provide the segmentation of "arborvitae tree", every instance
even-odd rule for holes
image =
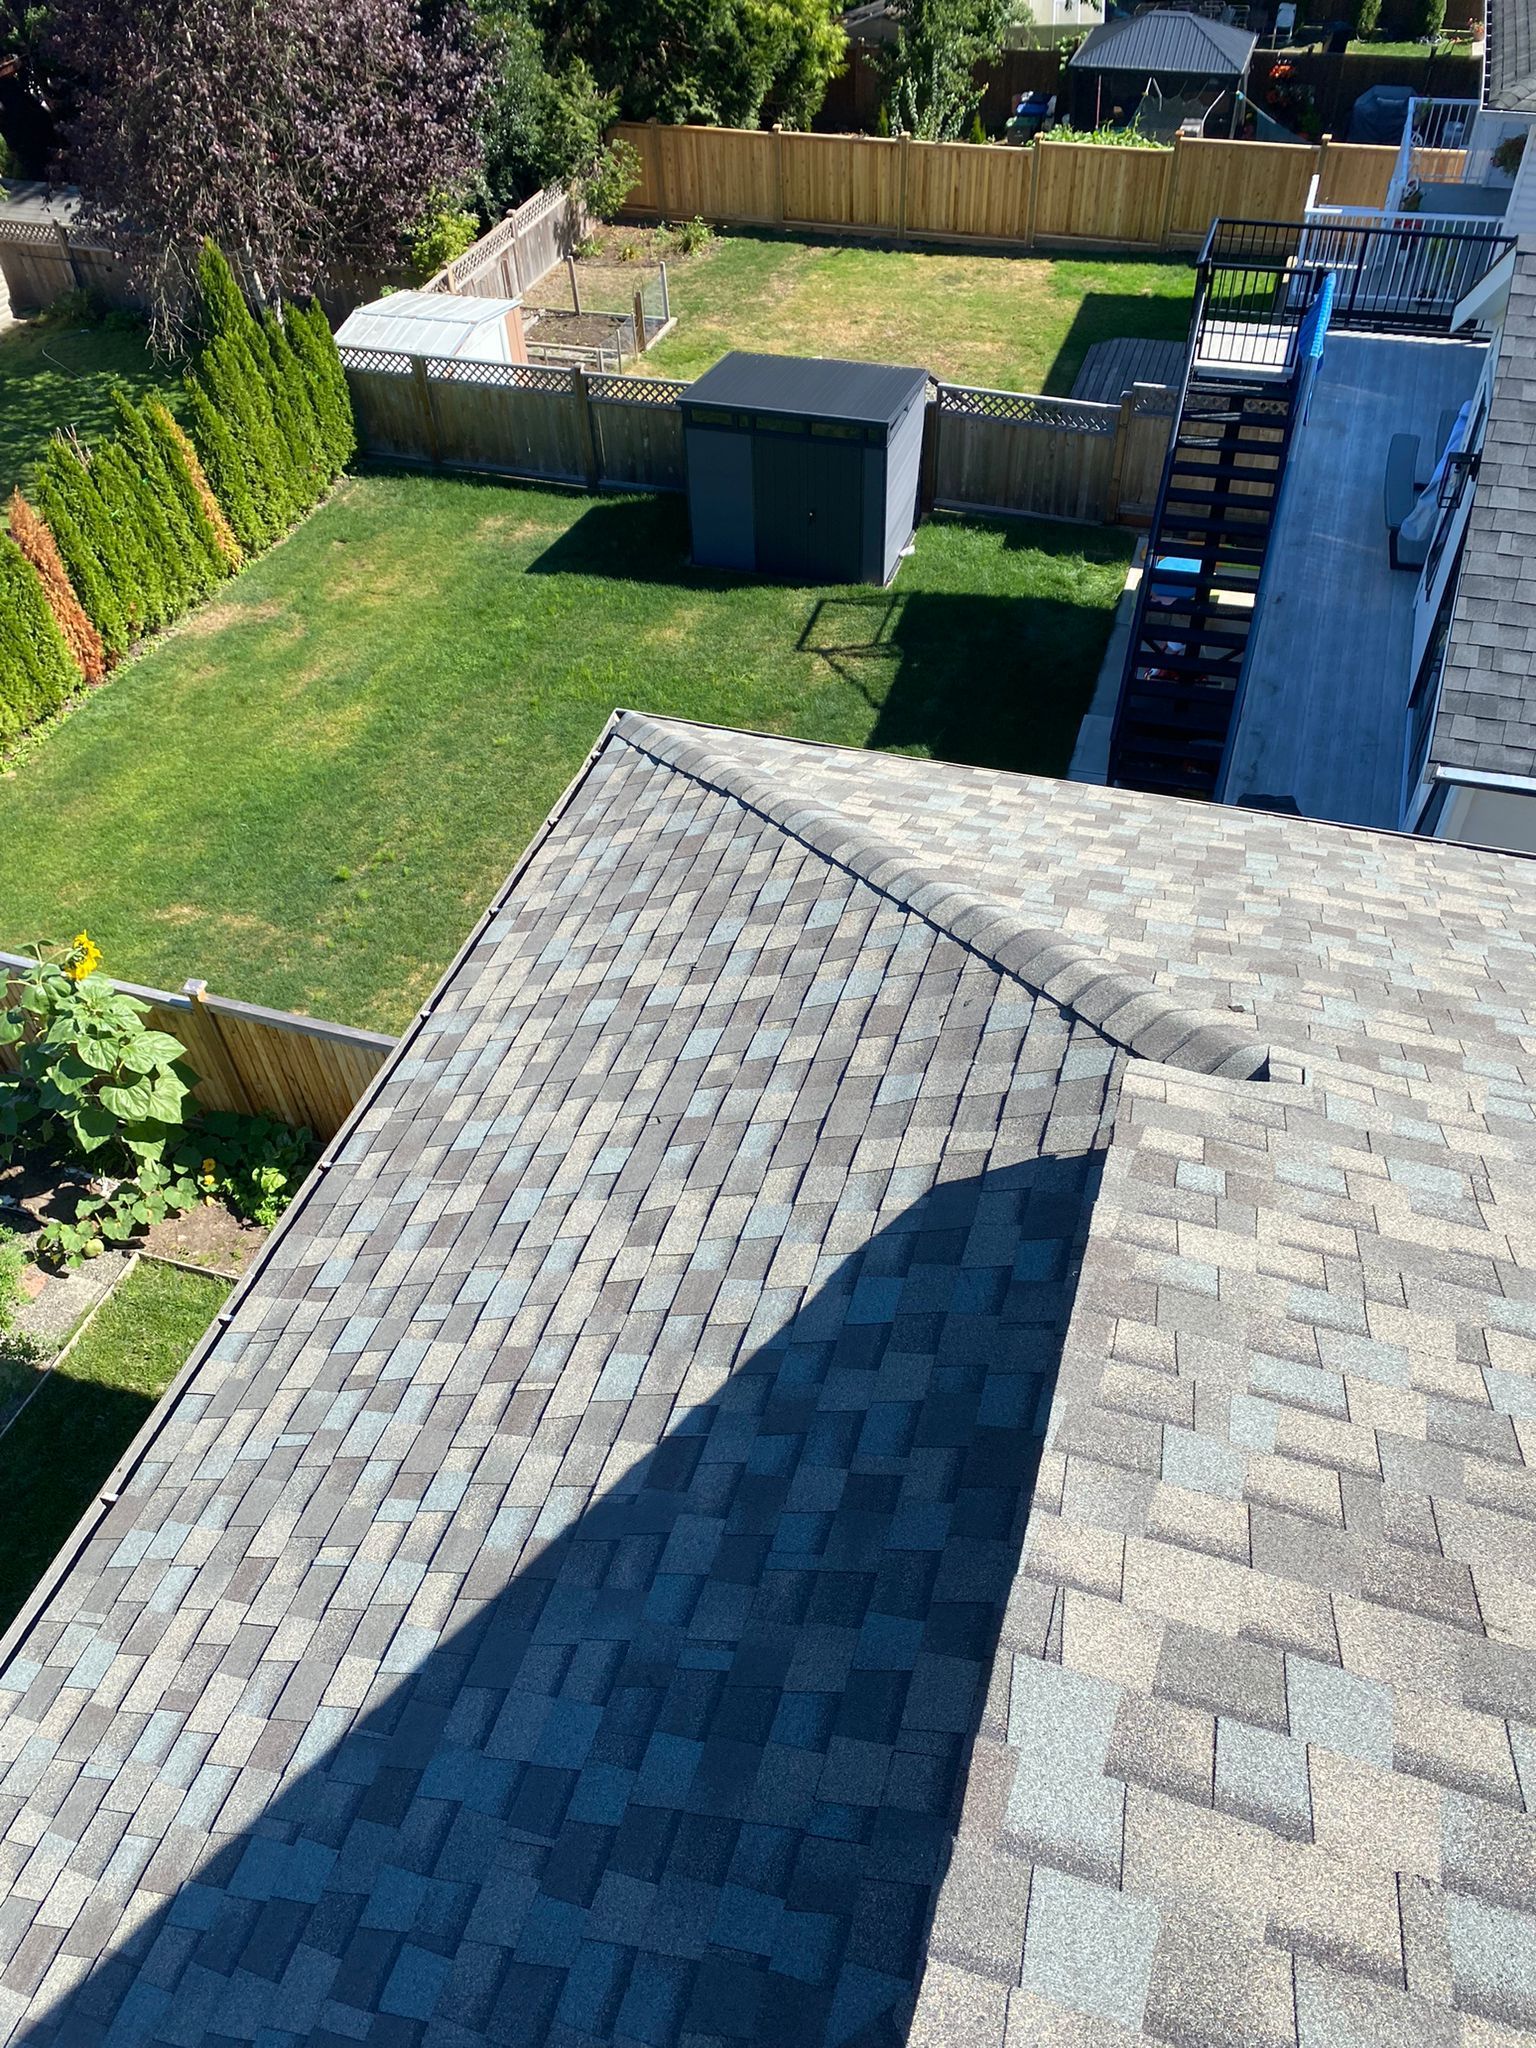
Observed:
[[[91,469],[112,515],[133,553],[135,572],[144,601],[146,625],[155,629],[178,618],[196,596],[195,582],[183,550],[178,547],[164,515],[127,445],[116,437],[98,448]]]
[[[232,429],[215,402],[194,376],[186,379],[188,417],[195,451],[215,499],[227,519],[237,546],[244,551],[258,551],[270,537],[264,513],[258,506],[247,478],[247,466]]]
[[[228,575],[241,565],[244,553],[206,475],[193,443],[161,399],[150,397],[143,409],[148,429],[163,451],[167,469],[182,496],[195,529],[205,537],[217,575]]]
[[[288,460],[274,415],[269,390],[249,346],[238,336],[223,335],[202,352],[196,374],[233,431],[252,497],[260,514],[268,542],[284,532],[298,512],[288,474]]]
[[[197,266],[197,292],[196,331],[205,345],[230,334],[249,340],[254,337],[256,322],[242,291],[225,256],[212,240],[206,238],[202,243]]]
[[[36,573],[72,658],[86,684],[94,687],[103,680],[106,669],[106,655],[101,636],[88,617],[71,582],[50,527],[18,488],[12,494],[7,511],[11,538]]]
[[[57,438],[46,449],[37,468],[38,505],[52,529],[73,585],[110,654],[120,656],[143,628],[143,605],[133,587],[130,566],[87,466],[72,447]]]
[[[332,473],[337,475],[353,457],[356,446],[355,425],[349,389],[329,322],[317,301],[312,301],[307,309],[292,304],[285,308],[286,333],[295,353],[304,368],[310,385],[322,439]]]
[[[318,501],[329,480],[329,465],[322,445],[317,414],[307,377],[291,347],[278,316],[269,310],[262,319],[262,336],[271,366],[271,384],[275,410],[290,453],[290,473],[296,487],[301,489],[306,510]]]
[[[77,684],[78,675],[37,574],[10,537],[0,536],[0,744],[12,742],[33,724],[59,707]]]
[[[172,544],[182,607],[209,592],[222,569],[215,542],[205,520],[199,526],[171,472],[166,451],[151,431],[146,414],[118,387],[111,395],[120,421],[120,440],[137,468],[146,494],[159,510]]]

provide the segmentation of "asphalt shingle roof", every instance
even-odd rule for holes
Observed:
[[[747,2041],[1295,2048],[1536,2042],[1536,1235],[1531,1178],[1536,1020],[1532,866],[1513,857],[903,759],[843,753],[624,717],[512,883],[21,1631],[0,1681],[0,2036],[33,2044],[609,2044],[709,2048]]]
[[[1128,18],[1105,22],[1093,28],[1069,60],[1071,68],[1135,72],[1141,74],[1239,77],[1246,71],[1258,38],[1251,32],[1183,10],[1159,8]]]

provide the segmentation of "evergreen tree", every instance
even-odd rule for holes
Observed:
[[[194,376],[229,426],[248,492],[259,520],[261,545],[267,544],[287,528],[293,511],[286,475],[286,461],[280,448],[270,398],[257,373],[249,348],[237,336],[223,335],[203,350]]]
[[[0,744],[8,744],[63,703],[78,681],[78,674],[36,572],[10,537],[0,535]]]
[[[57,439],[50,443],[37,467],[38,505],[53,532],[71,581],[110,655],[120,657],[143,627],[143,612],[133,590],[130,571],[110,519],[86,467],[72,447]]]
[[[131,564],[130,571],[141,600],[146,630],[163,627],[180,615],[192,598],[191,582],[160,509],[123,441],[115,438],[104,443],[94,454],[90,470]]]
[[[285,308],[286,333],[308,379],[323,443],[332,474],[339,474],[356,452],[356,433],[350,393],[330,325],[318,302],[312,300],[306,309],[292,304]]]
[[[36,573],[72,658],[86,684],[93,686],[104,680],[106,657],[101,637],[87,615],[71,582],[51,530],[18,488],[12,494],[7,511],[11,537]]]
[[[209,592],[223,570],[212,531],[205,518],[200,523],[172,474],[166,450],[150,429],[147,413],[135,405],[119,387],[111,395],[121,424],[120,439],[138,470],[145,491],[163,518],[174,553],[182,607]]]
[[[249,484],[246,465],[232,429],[213,399],[194,375],[186,379],[187,409],[193,445],[217,505],[225,515],[237,546],[244,552],[258,551],[271,536]]]
[[[319,438],[315,408],[302,368],[293,354],[277,315],[269,311],[263,319],[257,345],[264,350],[275,414],[288,459],[289,482],[298,510],[306,511],[318,501],[328,480]]]
[[[167,470],[185,501],[194,529],[206,539],[216,575],[228,575],[241,565],[244,553],[209,482],[194,445],[162,400],[152,396],[142,409],[150,434],[163,451]]]
[[[257,324],[243,293],[224,254],[211,239],[205,239],[201,246],[197,266],[197,333],[205,345],[227,336],[235,335],[250,341],[254,339]]]

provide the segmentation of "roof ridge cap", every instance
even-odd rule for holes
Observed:
[[[618,715],[613,736],[660,763],[735,798],[832,863],[844,868],[1004,972],[1081,1017],[1105,1037],[1137,1057],[1230,1079],[1267,1079],[1271,1048],[1210,1012],[1199,1011],[1052,928],[1030,925],[1010,906],[953,880],[862,823],[798,797],[734,762],[722,751],[640,713],[625,711]]]

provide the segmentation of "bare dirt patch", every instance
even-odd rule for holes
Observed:
[[[243,624],[267,623],[281,617],[284,608],[273,600],[249,604],[226,600],[206,605],[188,615],[175,630],[180,637],[199,639],[212,637],[228,628]]]

